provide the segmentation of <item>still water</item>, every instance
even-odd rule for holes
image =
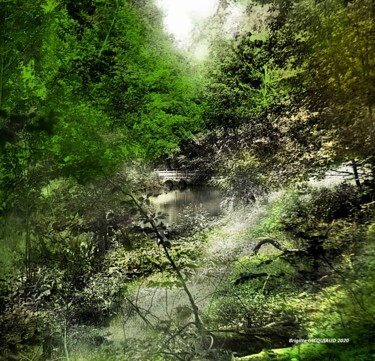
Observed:
[[[181,212],[188,206],[194,207],[197,212],[204,210],[211,216],[216,216],[221,213],[220,204],[221,200],[221,195],[219,190],[212,187],[194,187],[183,190],[178,190],[178,189],[167,192],[156,197],[150,197],[151,204],[155,207],[156,212],[160,211],[168,215],[164,221],[164,223],[168,225],[177,224],[182,217]]]

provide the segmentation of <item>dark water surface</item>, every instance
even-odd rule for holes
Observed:
[[[193,207],[197,212],[206,211],[211,216],[218,216],[221,212],[220,207],[220,203],[222,199],[220,191],[218,189],[211,187],[193,187],[183,190],[172,190],[158,196],[150,198],[151,203],[155,208],[158,213],[160,211],[169,215],[164,222],[169,225],[177,224],[181,218],[181,212],[188,206]]]

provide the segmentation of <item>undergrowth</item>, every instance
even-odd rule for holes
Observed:
[[[242,257],[233,264],[228,279],[219,287],[210,307],[205,310],[205,319],[211,328],[239,339],[238,335],[246,335],[249,341],[247,350],[231,350],[243,355],[258,352],[262,349],[284,348],[282,353],[259,354],[258,358],[243,358],[243,360],[269,360],[273,359],[288,360],[368,360],[375,356],[375,350],[372,341],[375,335],[375,311],[373,299],[375,273],[374,253],[371,246],[375,239],[375,212],[371,189],[359,189],[349,184],[342,183],[333,187],[315,187],[304,184],[296,186],[266,205],[268,210],[265,217],[247,233],[248,240],[255,245],[264,239],[269,240],[260,249],[259,253]],[[295,340],[313,340],[299,344]]]

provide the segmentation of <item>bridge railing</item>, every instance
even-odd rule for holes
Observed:
[[[185,170],[164,170],[166,171],[158,170],[154,170],[154,171],[159,177],[164,178],[189,178],[194,177],[197,173],[197,171]]]

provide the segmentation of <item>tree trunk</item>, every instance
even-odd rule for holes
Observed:
[[[354,175],[354,179],[357,187],[361,190],[362,188],[362,186],[360,182],[358,171],[358,166],[355,159],[354,158],[351,162],[351,165],[353,169]]]

